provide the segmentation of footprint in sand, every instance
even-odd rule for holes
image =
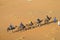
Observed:
[[[25,40],[24,37],[21,37],[16,40]]]
[[[32,0],[27,0],[28,2],[32,2]]]
[[[57,40],[54,38],[52,38],[52,40]]]

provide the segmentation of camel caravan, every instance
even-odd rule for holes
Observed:
[[[40,18],[36,19],[36,22],[34,24],[31,20],[29,24],[25,24],[25,25],[21,22],[19,26],[15,26],[14,27],[11,23],[7,29],[7,33],[8,32],[12,30],[12,33],[15,28],[16,30],[16,27],[18,27],[18,28],[17,32],[18,31],[28,30],[33,28],[42,26],[43,25],[48,24],[54,22],[54,23],[58,21],[55,16],[52,21],[49,21],[53,18],[51,16],[50,18],[47,14],[44,20],[38,19]],[[43,23],[42,24],[42,22],[43,22]]]

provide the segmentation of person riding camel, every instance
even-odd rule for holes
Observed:
[[[37,21],[39,23],[42,21],[38,18]]]
[[[50,20],[51,16],[50,18],[47,14],[46,18],[49,20]]]
[[[32,20],[30,23],[31,27],[33,24]]]
[[[9,27],[11,29],[13,29],[14,28],[12,24],[10,24]]]
[[[20,25],[20,29],[21,27],[22,29],[26,27],[25,26],[21,21]]]
[[[43,21],[38,18],[37,21],[37,25],[40,26],[40,23]]]
[[[47,15],[46,14],[45,21],[44,21],[46,25],[47,22],[48,24],[51,19],[51,17],[50,17]]]

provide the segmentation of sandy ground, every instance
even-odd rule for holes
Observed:
[[[7,32],[7,27],[10,25],[8,24],[19,25],[21,21],[22,22],[25,24],[29,22],[30,21],[31,21],[35,22],[37,18],[40,18],[44,20],[45,16],[48,15],[52,17],[57,17],[58,20],[60,20],[60,0],[33,0],[29,2],[30,1],[24,0],[0,0],[0,40],[60,40],[60,26],[57,25],[57,23],[53,23],[46,25],[40,26],[42,27],[37,27],[37,28],[26,31],[12,33],[11,31],[9,32]]]

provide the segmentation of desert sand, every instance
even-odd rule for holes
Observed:
[[[44,21],[45,16],[48,15],[52,17],[53,19],[53,17],[57,17],[58,20],[60,20],[60,0],[30,0],[32,1],[28,0],[30,1],[26,0],[0,0],[0,40],[60,40],[60,25],[59,27],[57,23],[53,23],[46,25],[42,25],[44,26],[39,27],[26,31],[12,33],[12,31],[8,32],[7,31],[7,26],[8,28],[9,24],[18,25],[19,27],[20,22],[23,22],[25,24],[29,22],[30,21],[31,21],[35,22],[37,18],[43,19]]]

